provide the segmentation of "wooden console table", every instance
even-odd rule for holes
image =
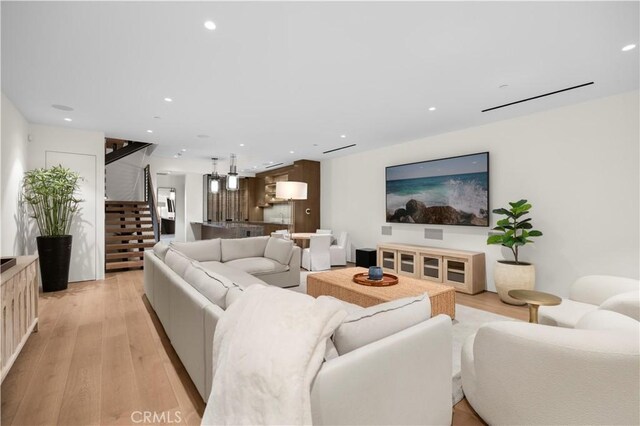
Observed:
[[[486,270],[484,253],[396,243],[385,243],[377,245],[378,264],[386,272],[402,275],[414,278],[426,280],[451,286],[457,291],[470,294],[474,294],[484,291],[486,287]]]
[[[17,264],[1,274],[1,335],[2,333],[0,358],[1,368],[1,380],[3,381],[31,333],[37,331],[39,286],[38,273],[38,256],[22,256],[16,258]]]

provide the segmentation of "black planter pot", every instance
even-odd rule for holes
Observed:
[[[37,237],[37,243],[42,283],[44,292],[58,291],[67,289],[69,273],[72,243],[72,235],[65,235],[63,236],[41,236]]]

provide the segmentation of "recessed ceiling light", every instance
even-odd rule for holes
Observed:
[[[153,130],[148,130],[145,132],[149,133],[153,133]]]
[[[183,148],[183,149],[180,151],[185,152],[188,150]]]
[[[633,50],[636,46],[636,44],[631,44],[624,46],[622,49],[622,51],[626,52],[627,51]]]
[[[241,147],[244,147],[245,145],[246,144],[242,143],[238,145]]]
[[[165,97],[164,100],[164,101],[169,102],[173,102],[173,99],[169,97]]]
[[[52,108],[64,111],[72,111],[75,110],[71,107],[65,105],[57,104],[51,104]]]
[[[294,154],[294,151],[292,150],[288,152],[291,154]]]
[[[155,116],[152,118],[157,119],[161,119],[161,117],[159,116]]]
[[[209,138],[209,135],[204,134],[200,134],[196,136],[198,137],[196,138],[202,138],[200,139]]]
[[[345,138],[348,137],[344,134],[340,135],[341,138]]]
[[[435,111],[436,109],[436,107],[431,107],[427,109],[430,111]]]
[[[502,84],[498,87],[501,89],[503,89],[509,87],[509,85],[507,84]]]
[[[272,161],[270,161],[269,164],[274,164],[274,162]]]
[[[73,120],[70,118],[64,118],[64,121],[70,122]]]
[[[176,155],[174,155],[174,158],[178,158],[179,157],[176,153]]]
[[[319,145],[316,143],[315,143],[312,145],[316,147]]]
[[[216,24],[212,21],[208,20],[210,21],[205,21],[204,25],[206,29],[210,30],[212,31],[216,29]]]

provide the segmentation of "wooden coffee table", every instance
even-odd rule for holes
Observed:
[[[328,272],[309,274],[307,278],[307,294],[316,297],[323,295],[332,296],[338,299],[364,307],[367,307],[406,297],[417,296],[426,292],[429,296],[431,303],[431,310],[432,316],[443,314],[449,315],[453,320],[455,316],[455,291],[452,287],[440,284],[398,275],[399,281],[397,285],[385,287],[373,287],[356,284],[352,279],[356,273],[367,272],[366,268],[357,267],[336,270]]]

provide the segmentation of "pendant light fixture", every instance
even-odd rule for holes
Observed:
[[[220,188],[220,177],[217,171],[217,164],[218,158],[214,157],[213,159],[212,157],[213,166],[213,170],[211,174],[210,187],[210,189],[211,193],[216,194],[219,192]]]
[[[236,158],[236,154],[231,154],[230,161],[230,170],[227,176],[226,181],[226,189],[230,191],[237,191],[239,188],[239,180],[237,171]]]

